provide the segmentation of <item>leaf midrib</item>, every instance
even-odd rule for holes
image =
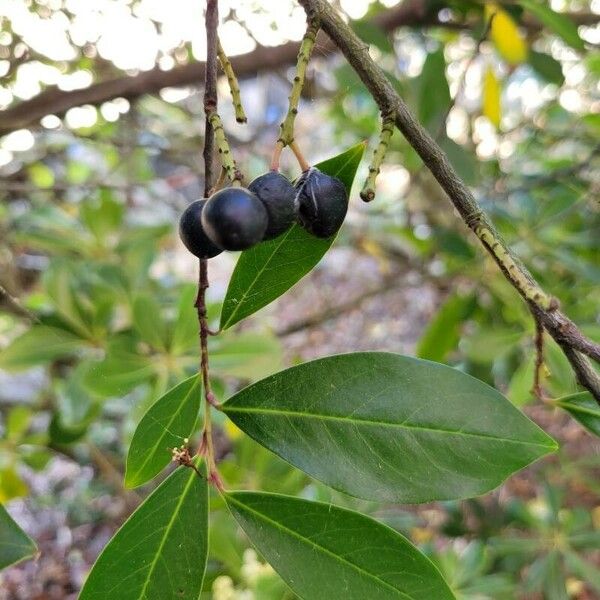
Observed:
[[[522,445],[537,446],[549,449],[555,448],[555,445],[548,445],[541,443],[499,437],[487,434],[455,430],[451,430],[429,427],[410,425],[403,423],[394,423],[372,419],[362,419],[350,418],[337,415],[326,415],[287,410],[232,406],[228,407],[226,402],[222,409],[225,414],[232,413],[244,413],[271,414],[284,417],[298,417],[298,418],[348,422],[354,425],[357,424],[369,426],[378,425],[384,427],[397,428],[434,433],[439,433],[467,437],[472,437]]]
[[[399,590],[391,584],[381,579],[377,576],[365,570],[361,567],[342,557],[328,549],[305,537],[291,529],[272,519],[236,499],[232,495],[227,495],[227,499],[231,501],[264,521],[282,530],[292,537],[296,538],[318,550],[336,559],[340,562],[348,565],[353,569],[362,575],[374,580],[397,593],[401,596],[410,600],[415,600],[415,597]]]
[[[226,322],[222,324],[222,329],[227,329],[247,297],[250,291],[254,286],[258,279],[264,272],[281,246],[287,239],[295,224],[281,237],[280,243],[273,249],[273,251],[265,262],[243,294],[241,298],[230,315]]]
[[[197,476],[194,470],[190,470],[188,481],[183,490],[180,496],[174,511],[172,513],[159,545],[152,561],[142,589],[139,596],[139,600],[143,600],[145,598],[146,590],[150,582],[153,573],[167,539],[174,524],[177,516],[193,482],[195,477]]]
[[[558,406],[569,412],[575,412],[588,415],[600,420],[600,415],[597,410],[593,408],[589,408],[585,406],[575,404],[571,404],[567,402],[559,402],[561,401],[555,403]]]
[[[197,381],[194,381],[191,388],[184,398],[184,399],[179,405],[177,409],[172,415],[166,426],[160,425],[164,428],[160,437],[150,451],[146,453],[146,458],[140,467],[134,473],[138,475],[143,472],[144,469],[150,460],[155,456],[160,444],[169,432],[170,427],[175,419],[181,412],[188,399],[189,399],[197,384]],[[160,423],[155,419],[155,423]],[[139,483],[136,481],[132,482],[133,483]]]

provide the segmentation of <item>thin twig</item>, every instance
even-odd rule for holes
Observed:
[[[307,164],[301,153],[296,145],[292,146],[294,143],[294,124],[297,113],[302,90],[304,85],[307,67],[316,41],[316,37],[319,30],[319,19],[308,17],[307,29],[301,43],[297,59],[296,72],[293,82],[291,92],[289,98],[289,104],[288,111],[284,120],[280,126],[279,138],[276,143],[271,163],[271,169],[277,171],[279,167],[281,152],[287,146],[291,147],[299,161],[303,170],[307,170],[302,165]]]
[[[222,68],[228,80],[234,108],[236,120],[239,123],[247,123],[247,118],[241,100],[241,94],[239,84],[230,60],[227,56],[221,44],[220,40],[217,40],[218,57]]]
[[[212,434],[211,406],[216,403],[214,395],[211,388],[209,366],[208,341],[209,330],[208,326],[206,300],[206,291],[209,286],[207,263],[207,259],[199,259],[199,272],[198,289],[195,305],[199,322],[200,336],[200,368],[203,384],[205,403],[204,427],[202,437],[202,441],[198,454],[205,454],[209,481],[215,484],[218,489],[224,489],[216,466]],[[204,152],[205,181],[204,196],[208,197],[212,188],[213,174],[213,160],[215,133],[212,117],[216,115],[217,105],[217,37],[218,15],[218,0],[207,0],[206,15],[207,58],[205,76],[205,82],[204,105],[206,117]]]
[[[225,171],[227,178],[233,183],[239,183],[243,180],[243,176],[238,169],[225,133],[224,127],[220,117],[215,108],[210,113],[208,117],[213,131],[217,148],[221,161],[222,167]]]
[[[394,114],[382,115],[382,122],[380,136],[378,145],[375,150],[373,156],[369,169],[369,174],[360,193],[361,199],[366,202],[371,202],[375,197],[376,178],[380,172],[380,168],[386,154],[394,128]]]

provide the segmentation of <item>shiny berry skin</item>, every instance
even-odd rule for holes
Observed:
[[[304,172],[296,184],[298,219],[301,225],[309,232],[319,238],[328,238],[335,234],[342,225],[348,209],[348,197],[344,184],[338,179],[325,174],[313,167]]]
[[[219,191],[209,198],[202,212],[202,224],[208,237],[220,248],[234,251],[247,249],[262,241],[268,225],[268,214],[260,200],[250,191],[241,187],[229,187]]]
[[[223,251],[218,247],[209,239],[204,230],[201,221],[202,212],[207,200],[201,199],[193,202],[188,206],[181,216],[179,224],[179,234],[182,241],[188,250],[193,254],[199,258],[207,259],[216,256]]]
[[[290,181],[283,175],[276,171],[271,171],[256,178],[249,184],[248,189],[255,194],[264,205],[268,215],[268,225],[263,240],[269,240],[275,238],[287,230],[294,222],[296,218],[294,203],[296,191]]]

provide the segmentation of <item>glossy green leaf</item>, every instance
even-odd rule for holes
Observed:
[[[569,395],[555,400],[556,405],[560,407],[566,411],[583,426],[592,433],[600,437],[600,407],[589,392],[584,392]]]
[[[550,8],[546,2],[541,3],[536,0],[519,0],[519,4],[532,14],[546,27],[561,37],[570,46],[579,51],[583,51],[585,48],[584,44],[578,33],[577,26],[566,16],[556,12]]]
[[[199,413],[201,394],[201,384],[198,376],[194,375],[170,390],[153,404],[142,418],[136,429],[128,452],[125,479],[126,486],[132,488],[143,484],[155,477],[171,460],[171,449],[181,446],[184,439],[191,435]]]
[[[297,225],[293,225],[287,232],[272,240],[264,242],[242,253],[232,275],[223,305],[220,327],[226,329],[272,302],[288,290],[314,268],[334,242],[335,236],[325,239],[316,238]],[[356,172],[366,146],[361,142],[341,154],[316,165],[323,172],[340,179],[344,184],[349,195]]]
[[[82,347],[82,340],[68,331],[54,327],[35,325],[18,338],[17,338],[7,347],[0,352],[0,369],[11,371],[17,371],[48,363],[55,359],[68,356],[73,354]]]
[[[326,598],[343,598],[347,600],[387,600],[393,598],[416,600],[449,600],[455,597],[433,563],[421,553],[404,537],[392,529],[356,512],[331,505],[275,494],[244,492],[234,492],[224,496],[229,508],[254,545],[298,596],[305,599]]]
[[[208,536],[208,490],[206,480],[191,469],[179,466],[144,502],[117,532],[97,559],[83,587],[79,600],[104,600],[111,598],[122,600],[159,600],[168,599],[197,600],[201,591],[207,556]]]
[[[388,353],[367,352],[327,357],[287,369],[242,390],[224,404],[223,410],[239,428],[284,459],[335,489],[366,499],[395,502],[420,502],[476,496],[495,488],[511,474],[557,448],[555,442],[494,389],[470,376],[440,364]]]
[[[2,569],[34,555],[37,551],[36,545],[10,516],[2,504],[0,504],[0,569]]]

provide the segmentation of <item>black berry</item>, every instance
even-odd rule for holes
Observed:
[[[216,256],[223,251],[208,238],[201,223],[201,216],[207,199],[193,201],[186,209],[181,216],[179,224],[179,234],[182,241],[188,250],[197,257],[207,259]]]
[[[277,237],[289,228],[295,220],[295,214],[294,201],[296,194],[294,187],[286,177],[277,171],[271,171],[258,177],[251,182],[248,189],[256,195],[263,204],[268,214],[268,225],[263,239],[268,240]]]
[[[296,184],[298,217],[300,224],[309,232],[319,238],[327,238],[335,234],[343,223],[348,207],[348,196],[344,185],[340,180],[323,173],[316,168],[313,167],[303,173]]]
[[[262,241],[268,222],[268,217],[266,209],[256,195],[243,187],[229,187],[219,191],[209,198],[202,212],[202,224],[207,235],[216,245],[225,250],[242,250],[247,249]]]

